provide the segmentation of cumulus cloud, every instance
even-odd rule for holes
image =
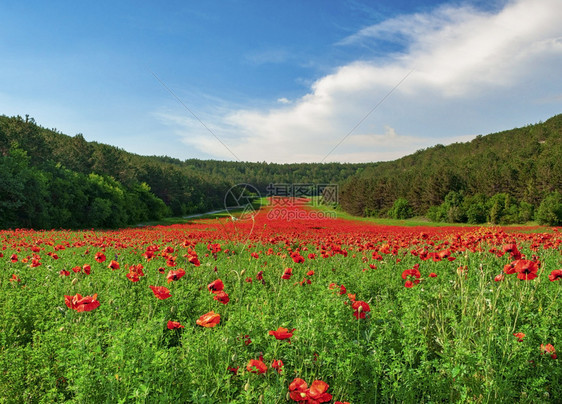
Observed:
[[[558,0],[518,0],[508,2],[504,8],[494,13],[481,11],[470,7],[443,6],[425,14],[403,15],[363,29],[339,42],[336,46],[353,46],[358,43],[396,40],[401,42],[399,50],[383,58],[357,61],[338,68],[313,83],[308,93],[289,104],[286,99],[276,100],[283,105],[265,109],[236,109],[214,118],[214,127],[234,154],[241,160],[282,162],[321,161],[374,161],[394,159],[435,143],[448,143],[474,135],[517,126],[526,117],[540,116],[538,120],[560,111],[556,100],[562,89],[557,73],[562,61],[562,11]],[[184,142],[219,158],[232,159],[232,154],[192,120],[183,121]]]

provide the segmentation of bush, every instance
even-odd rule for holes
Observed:
[[[546,196],[541,203],[536,213],[535,218],[541,225],[548,225],[555,226],[562,225],[562,195],[558,192],[553,192]]]
[[[394,203],[392,207],[388,212],[388,216],[394,219],[405,219],[409,218],[413,216],[413,212],[412,208],[407,200],[403,198],[398,198]]]

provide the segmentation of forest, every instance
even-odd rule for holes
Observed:
[[[85,228],[117,228],[172,216],[181,216],[224,208],[225,193],[235,184],[246,183],[256,187],[263,197],[267,195],[269,184],[317,183],[339,183],[364,168],[366,164],[276,164],[189,159],[184,161],[164,156],[140,156],[109,145],[86,141],[83,135],[68,136],[54,129],[43,128],[30,118],[0,116],[0,228],[72,229]]]
[[[0,228],[66,228],[117,228],[172,216],[181,216],[223,208],[225,195],[232,185],[244,183],[254,186],[262,196],[271,195],[270,184],[338,184],[341,191],[339,202],[342,210],[358,216],[390,217],[400,219],[422,215],[433,221],[479,223],[518,223],[536,220],[541,224],[560,225],[562,219],[562,115],[557,115],[546,122],[479,137],[470,142],[434,146],[394,161],[355,164],[349,163],[309,163],[279,164],[263,162],[239,162],[191,159],[181,160],[164,156],[140,156],[110,145],[86,141],[83,135],[68,136],[54,129],[43,128],[30,118],[0,116]]]
[[[562,225],[562,115],[556,115],[545,122],[483,136],[479,135],[470,142],[453,144],[447,146],[437,145],[393,161],[371,165],[347,180],[342,187],[340,202],[343,209],[352,214],[362,216],[389,217],[402,219],[414,216],[425,216],[435,222],[457,222],[501,224],[524,223],[534,219],[541,224]]]

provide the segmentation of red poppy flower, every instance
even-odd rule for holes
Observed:
[[[91,270],[91,266],[89,264],[85,264],[84,266],[83,264],[82,270],[86,275],[90,275]]]
[[[549,276],[548,276],[550,281],[554,281],[562,279],[562,269],[558,269],[560,270],[553,270]]]
[[[504,280],[504,274],[499,274],[495,276],[494,279],[495,282],[500,282]]]
[[[286,268],[281,278],[283,279],[287,279],[287,280],[291,278],[292,274],[292,268]]]
[[[227,370],[230,371],[236,375],[238,371],[239,367],[227,367]]]
[[[415,285],[414,284],[411,280],[407,280],[404,285],[407,288],[411,288]]]
[[[214,293],[220,291],[221,291],[224,289],[224,285],[221,279],[218,279],[212,282],[213,283],[208,284],[208,289],[209,291]]]
[[[170,270],[167,275],[166,277],[168,281],[168,283],[178,280],[186,274],[185,270],[181,268],[176,269],[178,270]]]
[[[113,270],[119,269],[120,267],[119,263],[117,261],[113,260],[112,260],[108,266],[108,268],[112,269]]]
[[[352,305],[352,309],[355,310],[353,314],[357,319],[362,319],[366,317],[365,313],[370,311],[370,307],[367,302],[361,301],[354,301]]]
[[[10,258],[11,262],[14,263],[18,262],[18,258],[17,254],[12,254]]]
[[[436,278],[437,276],[437,274],[433,272],[428,275],[428,276],[432,278]]]
[[[332,398],[331,394],[327,393],[329,386],[328,384],[320,380],[315,380],[311,385],[308,391],[308,402],[316,404],[317,403],[329,402]]]
[[[260,281],[264,280],[263,279],[263,271],[259,271],[256,276],[256,279]]]
[[[294,331],[297,329],[293,328],[290,332],[287,328],[282,327],[278,327],[278,329],[274,331],[269,331],[269,335],[273,335],[277,340],[282,340],[286,339],[290,341],[291,336],[292,338]]]
[[[82,268],[80,266],[76,266],[72,268],[72,270],[74,273],[78,273],[80,272]]]
[[[66,270],[61,270],[59,273],[60,276],[69,276],[70,274],[70,272]]]
[[[302,256],[297,252],[292,252],[291,255],[292,260],[296,263],[303,263],[304,261],[304,257]]]
[[[514,262],[505,265],[503,269],[504,272],[509,275],[515,273],[515,263],[516,265],[517,261],[512,261]]]
[[[154,294],[158,299],[163,300],[168,298],[171,297],[170,291],[166,287],[160,286],[154,286],[150,285],[149,287],[150,287]]]
[[[523,338],[525,337],[525,334],[521,332],[517,332],[519,333],[513,333],[513,335],[517,338],[518,342],[523,342]]]
[[[171,330],[174,329],[183,328],[185,327],[178,322],[169,320],[167,324],[167,328]]]
[[[347,290],[345,286],[343,285],[340,286],[340,290],[339,294],[342,295],[346,294],[347,292]]]
[[[101,263],[105,261],[106,260],[106,256],[101,252],[97,252],[95,255],[94,259],[99,263]]]
[[[214,295],[213,299],[218,301],[224,304],[227,304],[229,301],[229,296],[226,292],[222,291],[217,291],[219,292],[215,292]]]
[[[271,367],[277,371],[280,375],[282,373],[283,367],[284,365],[282,361],[280,360],[273,359],[273,361],[271,365]]]
[[[100,302],[96,300],[97,298],[97,293],[92,296],[86,296],[82,297],[79,293],[74,296],[69,296],[65,295],[65,304],[71,309],[75,310],[79,312],[84,312],[91,311],[95,309],[100,306]]]
[[[196,319],[196,324],[201,326],[203,327],[210,328],[214,327],[220,323],[220,314],[216,313],[213,312],[215,311],[211,311],[203,315],[197,320]]]
[[[307,395],[308,385],[304,380],[300,378],[296,378],[289,384],[290,398],[293,400],[298,402],[301,401],[308,401],[308,393]]]
[[[267,371],[267,367],[265,363],[263,361],[261,355],[259,360],[251,359],[247,365],[246,369],[250,372],[258,374],[262,374],[266,372]]]
[[[517,272],[517,278],[521,280],[530,280],[534,279],[538,276],[537,274],[539,265],[536,261],[526,260],[517,260],[515,266],[515,272]]]
[[[10,279],[10,282],[19,282],[21,281],[19,277],[15,274],[14,273]]]
[[[514,243],[509,243],[511,244],[506,244],[502,246],[502,249],[504,253],[510,252],[510,258],[516,260],[518,260],[522,258],[522,256],[518,249],[516,244]]]
[[[556,359],[557,357],[555,349],[553,345],[551,344],[545,344],[547,345],[542,344],[540,345],[541,355],[546,353],[550,354],[552,359]]]

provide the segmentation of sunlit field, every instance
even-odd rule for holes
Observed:
[[[20,230],[0,232],[0,402],[41,402],[120,403],[128,402],[259,403],[329,403],[562,402],[562,372],[557,353],[562,340],[560,300],[562,274],[561,237],[557,228],[539,229],[472,227],[392,227],[329,217],[306,207],[287,207],[281,216],[270,205],[253,217],[238,221],[229,217],[195,220],[186,224],[125,229],[117,231],[44,231]]]

